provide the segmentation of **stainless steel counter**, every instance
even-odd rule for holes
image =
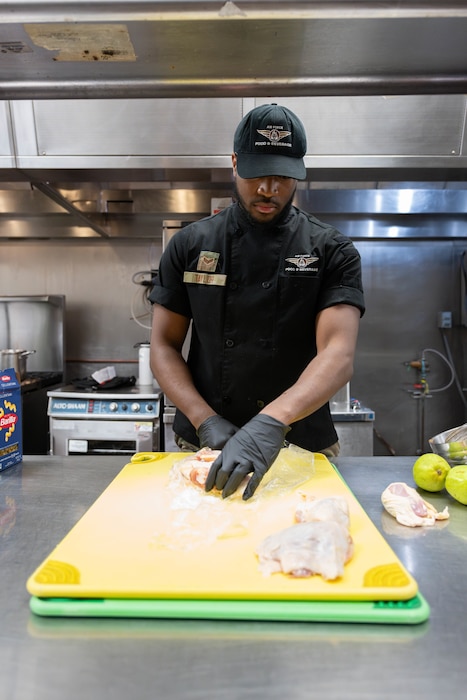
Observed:
[[[306,699],[359,700],[463,698],[466,685],[467,616],[465,612],[467,569],[467,508],[442,495],[430,495],[429,500],[441,508],[448,502],[452,519],[434,528],[406,529],[381,510],[380,493],[392,481],[411,482],[412,457],[341,457],[335,462],[354,493],[414,577],[431,607],[431,619],[422,625],[404,626],[342,624],[137,620],[92,620],[40,618],[30,613],[25,582],[34,569],[85,512],[125,464],[125,457],[70,457],[26,456],[23,463],[0,474],[0,696],[13,700],[128,699],[182,698],[186,700]]]

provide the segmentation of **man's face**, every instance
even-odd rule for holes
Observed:
[[[297,184],[296,179],[279,176],[269,176],[247,179],[241,178],[237,172],[237,159],[234,153],[232,159],[237,195],[243,207],[254,221],[265,224],[273,222],[293,199]]]

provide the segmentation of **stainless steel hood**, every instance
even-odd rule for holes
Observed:
[[[388,1],[350,0],[312,2],[155,0],[0,0],[0,238],[103,237],[149,237],[160,234],[164,218],[198,218],[210,212],[211,198],[231,194],[230,143],[233,130],[244,112],[258,102],[282,100],[301,116],[311,139],[306,159],[308,178],[299,191],[302,204],[319,214],[322,200],[314,190],[324,189],[366,191],[408,189],[411,180],[438,212],[450,212],[451,223],[441,236],[465,236],[465,210],[435,191],[465,189],[467,169],[467,0]],[[340,197],[331,206],[355,223],[355,230],[364,235],[360,216],[340,210]],[[413,216],[397,235],[418,236]],[[384,235],[384,217],[390,211],[373,221],[371,231]],[[371,211],[376,195],[368,197],[361,212]],[[440,230],[430,224],[422,229],[430,234]]]
[[[221,1],[72,0],[1,0],[0,9],[0,99],[202,97],[419,94],[467,93],[467,3],[462,0],[429,0],[424,2],[352,0],[311,2]]]
[[[0,238],[17,239],[91,238],[102,239],[142,239],[161,240],[164,220],[180,219],[186,221],[196,220],[210,214],[212,198],[229,198],[231,189],[228,183],[217,183],[216,190],[212,185],[192,182],[188,188],[170,187],[153,189],[144,183],[114,183],[103,189],[102,183],[64,183],[56,185],[42,184],[12,188],[0,192]],[[332,224],[355,240],[370,239],[467,239],[467,192],[462,189],[434,187],[428,183],[424,188],[411,187],[399,188],[394,183],[388,188],[369,187],[328,189],[308,189],[304,183],[296,193],[295,204]]]

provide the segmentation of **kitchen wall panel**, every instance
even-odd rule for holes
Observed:
[[[91,241],[75,239],[71,241],[0,241],[0,274],[2,294],[64,294],[66,298],[65,332],[66,337],[67,379],[89,376],[95,370],[114,363],[118,374],[122,376],[137,374],[138,351],[133,347],[136,343],[149,340],[150,315],[144,297],[145,288],[134,283],[131,278],[150,279],[150,272],[158,263],[160,256],[160,245],[147,241],[135,241],[130,244],[117,241],[110,243],[98,240]]]
[[[355,242],[362,256],[367,310],[362,320],[354,375],[351,385],[351,395],[376,413],[374,453],[387,455],[392,448],[399,455],[428,451],[426,437],[466,421],[466,413],[455,382],[443,392],[433,391],[430,398],[418,399],[411,392],[420,375],[404,363],[419,358],[425,348],[446,355],[445,338],[452,353],[461,385],[466,386],[467,358],[467,328],[460,326],[460,255],[467,246],[466,241],[436,240],[392,240]],[[67,379],[86,376],[105,365],[115,363],[118,375],[126,376],[137,372],[137,352],[133,344],[149,339],[150,319],[143,298],[144,289],[131,280],[137,273],[157,268],[161,244],[143,240],[117,241],[74,239],[65,241],[0,241],[0,274],[2,294],[66,294]],[[429,387],[435,390],[449,383],[450,372],[446,362],[434,352],[427,352]],[[443,310],[453,311],[453,328],[442,332],[437,325],[437,313]]]
[[[466,419],[466,411],[455,382],[446,390],[437,392],[451,381],[451,372],[444,358],[448,358],[446,344],[453,354],[456,370],[464,387],[467,364],[467,329],[461,325],[460,265],[462,252],[467,246],[465,242],[451,243],[447,241],[356,241],[362,257],[367,310],[361,324],[354,378],[351,384],[351,393],[376,411],[375,427],[385,441],[391,445],[398,454],[414,454],[420,449],[426,451],[428,437],[449,427],[460,424]],[[413,386],[420,381],[420,373],[405,364],[420,357],[424,349],[429,368],[427,380],[430,391],[428,398],[418,398]],[[438,311],[452,311],[453,328],[444,330],[438,329]],[[383,441],[376,439],[375,454],[389,454]]]

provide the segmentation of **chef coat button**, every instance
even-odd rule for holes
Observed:
[[[257,400],[256,403],[257,407],[261,409],[264,408],[265,404],[265,402],[261,400]]]
[[[232,290],[236,290],[238,288],[238,284],[235,282],[231,282],[229,286],[230,289]]]
[[[269,281],[266,281],[262,282],[262,287],[265,289],[269,289],[271,287],[271,283]]]
[[[231,348],[234,346],[234,341],[231,339],[227,339],[225,342],[226,347]]]

